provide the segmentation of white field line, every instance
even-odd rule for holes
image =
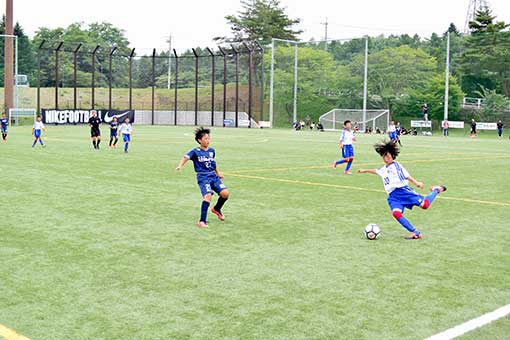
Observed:
[[[510,314],[510,304],[493,311],[459,325],[425,339],[426,340],[448,340],[456,338],[462,335],[475,329],[486,325],[494,321],[504,317]]]

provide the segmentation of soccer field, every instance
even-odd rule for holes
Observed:
[[[33,339],[423,339],[510,303],[510,142],[486,132],[481,138],[404,136],[400,161],[415,178],[429,186],[444,183],[448,188],[427,211],[415,208],[404,215],[425,234],[423,241],[405,241],[406,231],[392,218],[380,177],[368,174],[348,176],[330,166],[339,156],[338,133],[278,130],[212,129],[211,144],[216,150],[216,160],[232,196],[223,209],[227,219],[222,223],[209,213],[209,230],[197,228],[201,199],[191,162],[178,174],[174,169],[184,153],[196,146],[192,127],[135,126],[129,155],[121,149],[108,149],[106,139],[96,152],[89,141],[89,128],[84,126],[62,127],[48,126],[46,148],[31,148],[30,127],[11,127],[7,143],[0,142],[1,203],[0,234],[0,324]],[[354,169],[380,167],[383,163],[371,146],[382,137],[358,135]],[[506,317],[466,335],[464,339],[509,339],[510,319]],[[376,241],[368,241],[362,232],[367,223],[377,223],[383,231]]]

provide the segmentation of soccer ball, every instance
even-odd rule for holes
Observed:
[[[371,223],[366,226],[364,231],[367,238],[367,239],[371,240],[375,240],[381,232],[381,231],[380,227],[376,224],[375,223]]]

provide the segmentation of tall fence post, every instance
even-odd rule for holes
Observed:
[[[117,48],[118,47],[113,47],[110,52],[109,55],[109,111],[113,110],[112,109],[112,63],[113,55]]]
[[[92,77],[91,92],[92,90],[91,97],[91,108],[92,110],[95,109],[95,77],[96,69],[95,65],[96,61],[96,56],[97,52],[100,47],[100,45],[97,45],[94,49],[92,53]]]
[[[252,112],[253,86],[252,76],[253,64],[253,49],[244,42],[243,43],[243,44],[248,51],[249,55],[249,59],[248,63],[249,67],[248,74],[248,106],[248,118],[249,120],[248,127],[251,128]]]
[[[261,52],[261,57],[260,68],[260,84],[261,88],[260,101],[260,120],[264,120],[264,91],[265,87],[264,82],[264,50],[262,46],[256,41],[255,42],[256,46],[257,45],[259,52]]]
[[[211,69],[211,126],[214,126],[215,105],[215,56],[213,52],[208,48],[207,49],[208,51],[211,56],[211,62],[212,60]]]
[[[152,105],[151,124],[154,125],[155,104],[155,63],[156,53],[156,49],[153,49],[152,60]]]
[[[129,109],[131,112],[132,108],[132,69],[133,59],[135,51],[135,48],[133,48],[129,56]]]
[[[60,42],[55,50],[55,109],[58,110],[59,106],[59,101],[58,97],[59,89],[58,91],[59,85],[59,54],[64,42]]]
[[[232,45],[231,45],[235,58],[235,127],[238,127],[239,117],[239,55],[240,51],[239,51]]]
[[[40,54],[44,44],[45,44],[46,40],[43,39],[40,45],[39,46],[37,53],[38,70],[37,75],[38,82],[37,89],[37,114],[40,114],[41,107],[40,98],[41,77],[41,56]]]
[[[226,113],[226,108],[227,106],[226,101],[227,81],[227,53],[220,47],[219,49],[223,56],[223,115],[222,126],[225,127]]]
[[[173,49],[173,51],[175,58],[175,75],[174,94],[174,125],[177,125],[178,102],[178,55],[175,49]]]
[[[198,59],[198,55],[195,49],[193,48],[192,50],[195,57],[195,125],[198,125],[198,79],[198,70],[199,64]]]
[[[74,108],[76,111],[77,107],[77,55],[82,45],[82,43],[79,43],[79,44],[73,53],[74,53],[73,58],[74,56],[74,63],[73,82],[74,87],[73,96]]]

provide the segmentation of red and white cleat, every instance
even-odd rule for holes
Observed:
[[[439,193],[441,193],[447,190],[448,189],[444,186],[431,186],[429,190],[431,191],[429,192],[435,191],[435,190]]]
[[[221,212],[217,211],[213,206],[211,209],[211,212],[215,214],[219,220],[224,221],[225,219],[225,217]]]
[[[334,161],[332,166],[334,170],[335,169],[337,168],[337,163],[335,162]]]
[[[208,227],[207,223],[203,221],[199,221],[198,223],[197,221],[197,226],[201,228],[208,228]]]
[[[352,175],[352,172],[350,171],[344,171],[344,174],[348,175]]]
[[[414,232],[409,235],[410,236],[405,237],[406,240],[412,240],[423,239],[423,237],[422,233],[418,234],[417,234]]]

